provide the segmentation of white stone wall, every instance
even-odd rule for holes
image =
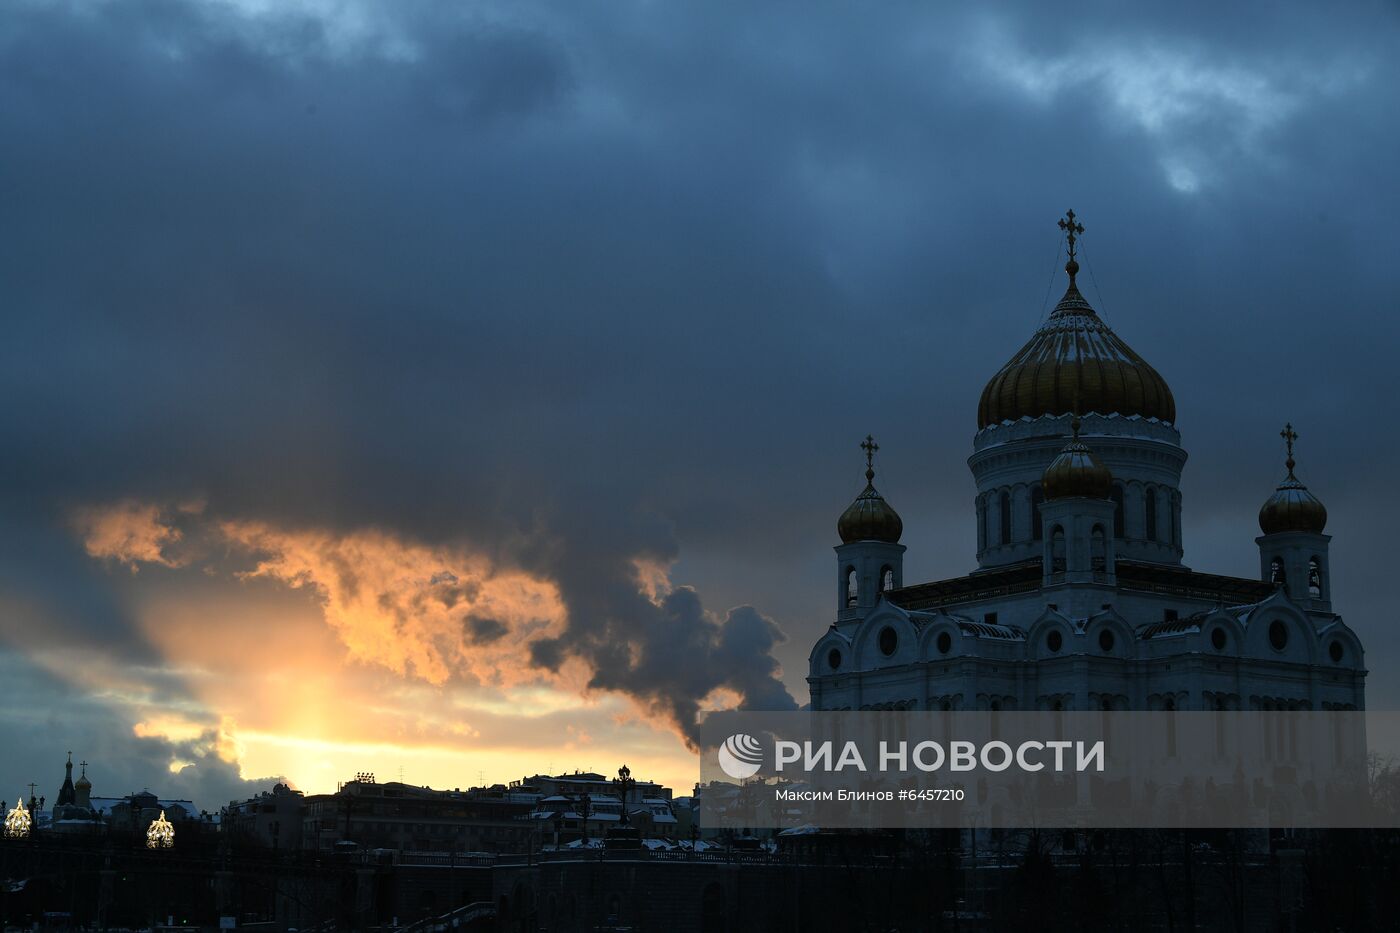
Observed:
[[[809,660],[813,709],[913,708],[992,709],[1053,709],[1057,700],[1063,709],[1161,709],[1168,703],[1182,710],[1285,708],[1364,708],[1364,657],[1360,641],[1338,616],[1304,610],[1280,591],[1246,613],[1138,594],[1119,594],[1118,603],[1082,618],[1046,606],[1048,590],[1012,600],[960,606],[947,613],[911,613],[885,602],[856,625],[831,629],[816,645]],[[1183,618],[1203,610],[1206,617],[1177,632],[1144,639],[1141,633],[1163,618],[1169,608]],[[975,632],[963,623],[983,622],[991,611],[997,614],[996,630],[1006,630],[1009,638]],[[1271,637],[1277,624],[1287,633],[1280,648]],[[835,670],[830,666],[833,648],[841,658]],[[1340,657],[1334,658],[1333,642],[1340,646]]]

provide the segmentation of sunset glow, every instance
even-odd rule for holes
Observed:
[[[79,667],[74,679],[83,688],[120,703],[133,719],[132,734],[186,745],[235,765],[245,778],[281,776],[307,791],[328,790],[359,770],[436,786],[500,782],[568,766],[613,770],[623,757],[638,771],[683,788],[694,780],[694,761],[673,729],[625,698],[585,687],[590,673],[577,659],[552,672],[527,663],[532,640],[559,635],[567,614],[554,585],[457,548],[430,548],[375,529],[344,533],[284,529],[265,522],[210,519],[200,511],[126,501],[76,512],[74,523],[88,554],[120,573],[134,574],[132,607],[147,641],[164,659],[163,672],[179,688],[164,702],[97,662]],[[663,566],[639,563],[638,586],[650,599],[670,588]],[[714,700],[727,706],[738,701],[732,691],[721,691]]]

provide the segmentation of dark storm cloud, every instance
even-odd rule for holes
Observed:
[[[132,736],[131,724],[100,700],[81,695],[62,679],[45,673],[14,653],[0,653],[0,668],[9,698],[20,697],[28,702],[7,701],[6,715],[0,718],[0,746],[8,750],[4,775],[10,782],[0,797],[11,802],[33,781],[39,786],[35,793],[52,806],[63,780],[66,754],[72,752],[74,762],[88,761],[93,797],[121,797],[149,788],[163,798],[192,800],[200,809],[215,812],[230,800],[245,798],[274,784],[276,775],[244,781],[236,764],[219,757],[221,738],[215,728],[188,739],[173,741],[155,736]]]
[[[1279,476],[1276,430],[1285,418],[1301,427],[1300,472],[1331,508],[1338,605],[1368,644],[1372,669],[1400,661],[1378,592],[1390,533],[1381,514],[1398,454],[1391,400],[1400,276],[1395,270],[1397,21],[1393,7],[1136,7],[944,9],[909,3],[871,10],[791,4],[628,5],[351,5],[332,19],[303,3],[247,14],[236,4],[11,4],[0,17],[0,388],[5,394],[4,589],[52,610],[71,630],[140,652],[111,569],[90,562],[61,525],[71,507],[101,500],[207,498],[209,513],[320,527],[384,526],[427,540],[461,539],[557,580],[572,612],[569,632],[535,651],[546,668],[578,654],[597,664],[596,686],[628,691],[683,721],[707,691],[727,686],[765,704],[792,702],[771,676],[777,656],[798,699],[806,651],[829,617],[832,521],[859,486],[858,439],[873,430],[884,446],[878,482],[904,514],[910,580],[966,572],[974,542],[966,458],[981,384],[1025,339],[1057,289],[1054,220],[1070,205],[1085,219],[1090,300],[1172,383],[1191,460],[1185,482],[1188,561],[1206,570],[1253,573],[1254,512]],[[672,560],[712,607],[753,603],[789,636],[749,608],[706,618],[687,589],[655,604],[636,593],[633,559]],[[1373,705],[1400,699],[1374,677]]]
[[[485,617],[473,617],[465,620],[464,624],[472,640],[479,643],[488,643],[499,639],[505,635],[507,631],[505,624],[496,619]]]
[[[721,621],[708,616],[695,589],[681,586],[655,601],[638,590],[636,570],[612,550],[599,547],[596,532],[611,532],[621,543],[646,540],[648,529],[607,528],[608,517],[585,509],[581,519],[577,513],[559,516],[568,530],[559,538],[559,548],[539,569],[557,581],[570,614],[570,627],[558,638],[534,642],[534,661],[553,670],[569,655],[584,657],[594,670],[589,687],[619,691],[638,698],[667,721],[678,724],[688,741],[696,738],[695,726],[703,702],[718,690],[727,690],[755,709],[787,710],[797,705],[778,678],[779,667],[772,650],[785,639],[773,622],[746,605],[729,611]],[[647,557],[672,557],[671,553],[651,551]]]

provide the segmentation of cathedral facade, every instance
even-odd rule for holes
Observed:
[[[835,620],[809,656],[809,685],[813,710],[1270,710],[1364,709],[1364,669],[1361,641],[1333,610],[1324,506],[1295,476],[1292,426],[1285,428],[1287,474],[1259,512],[1260,576],[1250,579],[1199,572],[1182,565],[1180,476],[1187,459],[1177,428],[1174,398],[1165,380],[1101,320],[1076,287],[1075,235],[1082,231],[1071,215],[1060,224],[1069,233],[1068,289],[1048,319],[985,386],[969,466],[976,481],[977,569],[965,576],[910,585],[903,578],[902,520],[874,486],[873,441],[867,437],[867,485],[837,522]]]

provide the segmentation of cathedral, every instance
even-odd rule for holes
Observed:
[[[902,519],[874,486],[874,439],[866,438],[866,487],[838,519],[836,618],[810,654],[808,679],[813,710],[1364,710],[1362,643],[1332,608],[1325,507],[1295,475],[1293,427],[1284,428],[1286,476],[1259,510],[1260,576],[1250,579],[1201,572],[1182,565],[1180,476],[1187,458],[1177,429],[1174,397],[1164,378],[1104,323],[1077,288],[1076,236],[1084,231],[1070,211],[1060,225],[1068,239],[1068,289],[1046,321],[989,381],[982,392],[969,466],[976,482],[977,569],[962,577],[910,584],[903,577]]]

